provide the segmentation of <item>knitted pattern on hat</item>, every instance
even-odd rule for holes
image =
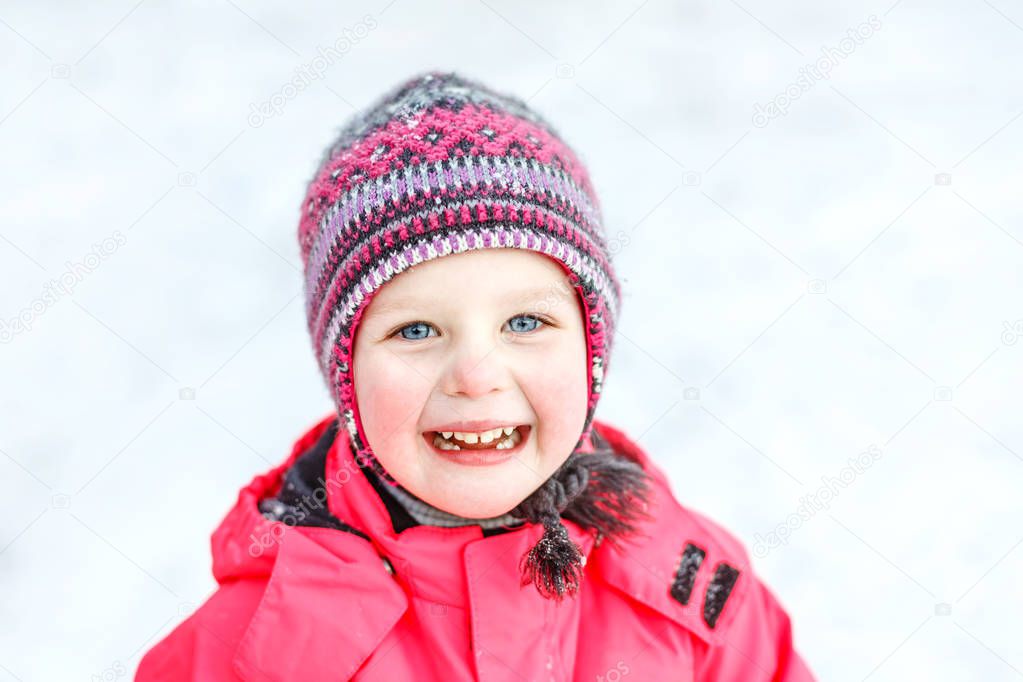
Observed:
[[[544,254],[562,266],[579,295],[586,321],[588,389],[588,412],[575,451],[592,439],[592,421],[607,369],[620,297],[620,286],[614,275],[597,197],[585,167],[552,126],[520,100],[453,73],[427,72],[403,82],[347,123],[324,154],[305,196],[298,235],[304,268],[307,322],[318,363],[355,453],[391,486],[399,485],[374,456],[365,436],[354,395],[352,351],[356,327],[372,296],[391,278],[422,262],[452,254],[487,248],[521,248]],[[577,474],[567,500],[561,482],[549,480],[520,508],[534,521],[543,520],[546,544],[558,547],[531,562],[548,561],[545,571],[564,572],[566,562],[576,561],[556,515],[581,491]],[[570,461],[559,470],[560,474],[580,469]],[[639,490],[610,491],[626,498]],[[559,598],[566,585],[554,578]],[[636,475],[617,478],[619,482],[639,480]]]

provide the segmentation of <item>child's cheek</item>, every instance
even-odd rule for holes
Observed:
[[[425,379],[389,352],[385,351],[357,358],[355,366],[355,385],[358,407],[364,430],[372,448],[379,453],[384,450],[396,447],[397,438],[417,432],[419,419],[428,393]]]
[[[545,358],[543,363],[531,369],[525,390],[534,409],[539,423],[538,437],[540,447],[549,452],[558,451],[573,447],[579,437],[585,420],[588,392],[586,384],[587,377],[584,346],[563,348]],[[569,450],[563,453],[566,457]]]

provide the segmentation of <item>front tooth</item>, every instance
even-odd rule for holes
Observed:
[[[478,443],[479,439],[478,434],[473,432],[468,432],[460,434],[459,435],[456,431],[455,436],[464,442],[468,444],[474,444]]]
[[[494,436],[492,431],[486,431],[479,434],[479,441],[484,444],[489,443],[494,440]]]

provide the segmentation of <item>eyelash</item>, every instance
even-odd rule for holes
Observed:
[[[519,318],[526,318],[535,320],[541,324],[534,329],[527,332],[519,332],[519,334],[528,335],[538,331],[544,326],[548,326],[552,324],[549,320],[537,315],[523,313],[512,316],[509,320]],[[424,340],[422,339],[406,339],[400,336],[401,331],[410,327],[421,324],[431,327],[433,326],[425,321],[420,320],[404,324],[388,334],[387,338],[393,338],[397,337],[401,340],[410,342]]]

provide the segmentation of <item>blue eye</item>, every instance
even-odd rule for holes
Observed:
[[[535,316],[522,314],[514,317],[508,320],[513,332],[525,333],[536,330],[544,322]],[[521,324],[519,325],[514,324],[516,320],[525,320],[526,322],[525,329]]]
[[[404,327],[397,332],[402,336],[402,338],[409,340],[420,340],[429,336],[428,332],[432,327],[424,322],[415,322]],[[407,330],[414,330],[411,337],[403,333]],[[426,336],[418,335],[418,334],[425,332]]]
[[[436,334],[431,334],[435,329],[431,324],[421,321],[409,324],[395,331],[391,336],[399,336],[408,341],[422,340]],[[526,334],[534,331],[546,323],[535,315],[521,314],[508,319],[508,324],[511,330],[516,333]]]

